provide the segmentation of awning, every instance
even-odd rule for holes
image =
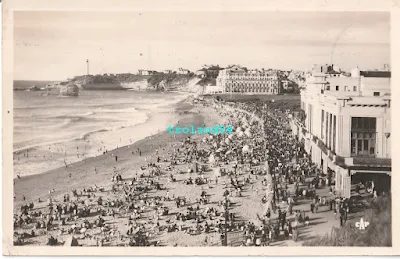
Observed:
[[[353,175],[357,173],[371,173],[382,174],[384,173],[390,176],[391,176],[391,171],[385,171],[369,170],[350,170],[350,174]]]

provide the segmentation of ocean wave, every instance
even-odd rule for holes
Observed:
[[[91,136],[98,133],[115,131],[120,130],[125,128],[134,127],[138,125],[146,123],[150,120],[151,116],[148,114],[143,113],[142,115],[146,117],[145,118],[144,121],[138,122],[128,123],[121,125],[117,125],[109,127],[102,128],[82,133],[77,137],[70,138],[36,144],[28,145],[15,149],[14,149],[13,153],[17,153],[48,146],[50,145],[54,145],[61,144],[74,141],[79,141],[86,140]],[[61,125],[57,125],[57,127],[64,125],[64,127],[68,126],[71,123],[73,123],[73,120],[67,119]],[[133,120],[136,121],[138,120]]]
[[[95,113],[92,111],[88,111],[90,112],[86,112],[81,114],[77,114],[76,116],[81,116],[81,117],[94,115]]]

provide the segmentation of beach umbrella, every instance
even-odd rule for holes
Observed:
[[[232,140],[234,137],[234,136],[235,135],[231,134],[227,136],[229,137],[228,138]]]
[[[210,134],[209,139],[212,140],[213,138],[212,134],[211,136]]]
[[[244,145],[246,146],[243,146],[242,151],[244,153],[249,153],[250,151],[250,147],[248,145]]]
[[[236,133],[238,133],[242,131],[242,129],[243,128],[239,127],[236,129]]]
[[[246,133],[245,131],[245,135],[250,138],[251,136],[252,138],[252,134],[251,133],[247,131]]]
[[[207,138],[205,137],[201,140],[205,143],[207,142]]]

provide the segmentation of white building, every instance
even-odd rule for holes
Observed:
[[[140,69],[139,71],[138,69],[138,74],[143,75],[151,75],[155,74],[155,71],[148,70],[144,70]]]
[[[217,86],[221,87],[223,90],[223,92],[230,93],[272,94],[280,94],[280,82],[278,78],[277,72],[273,72],[262,70],[248,70],[242,67],[234,65],[220,71],[216,81]]]
[[[305,141],[306,150],[311,156],[313,162],[321,166],[324,173],[334,175],[336,190],[344,197],[351,197],[351,183],[373,181],[378,192],[390,190],[391,160],[391,119],[390,72],[376,71],[360,71],[356,69],[352,70],[351,76],[332,75],[319,69],[314,69],[313,74],[307,80],[307,88],[301,92],[301,107],[305,115],[305,121],[302,122],[296,119],[292,121],[292,127],[294,134]]]

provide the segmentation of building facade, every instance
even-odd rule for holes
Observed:
[[[139,71],[138,69],[138,74],[141,75],[153,75],[157,73],[156,71],[148,70],[144,70],[140,69]]]
[[[391,121],[390,72],[377,71],[365,72],[354,69],[349,77],[314,68],[312,75],[308,77],[306,89],[301,92],[301,106],[305,119],[302,123],[297,119],[292,120],[292,126],[293,134],[304,140],[305,147],[313,162],[319,165],[325,174],[332,175],[334,179],[336,190],[342,197],[351,197],[351,184],[368,181],[373,182],[378,193],[390,191],[391,159]]]
[[[276,72],[270,72],[262,70],[248,70],[245,68],[237,66],[232,66],[220,71],[216,81],[217,86],[222,88],[224,93],[232,93],[255,94],[279,94],[281,89],[280,82],[278,76]]]

